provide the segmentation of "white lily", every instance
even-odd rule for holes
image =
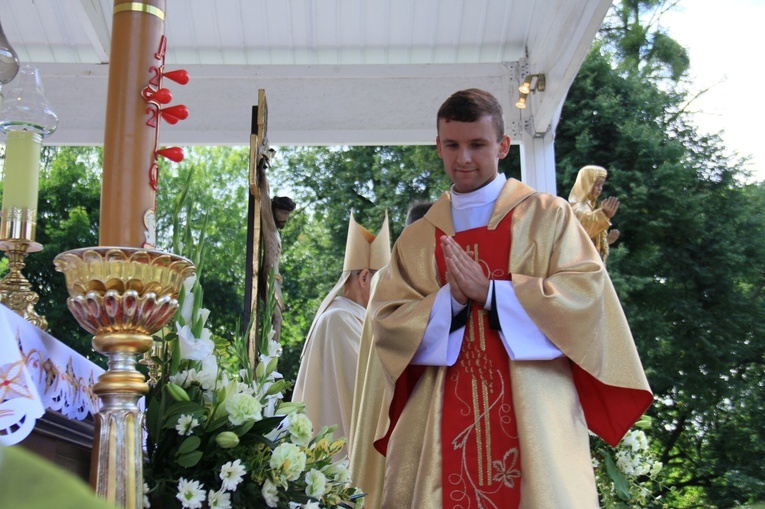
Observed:
[[[195,338],[189,325],[180,326],[176,321],[176,327],[179,340],[181,359],[200,361],[211,355],[214,350],[214,342],[210,339],[210,332],[206,329],[203,330],[202,337]]]
[[[192,316],[194,304],[194,300],[192,292],[192,289],[196,281],[196,275],[191,275],[183,283],[184,296],[181,311],[181,315],[184,324],[192,324]]]

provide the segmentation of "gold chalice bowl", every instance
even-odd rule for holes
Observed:
[[[144,376],[135,369],[136,357],[149,350],[153,344],[152,334],[162,328],[174,315],[178,306],[177,298],[185,279],[195,273],[194,265],[188,259],[172,254],[139,248],[117,247],[88,247],[60,253],[54,260],[55,268],[64,274],[69,295],[67,306],[81,326],[94,335],[92,342],[94,349],[108,358],[108,370],[101,375],[93,390],[100,398],[102,406],[96,418],[96,424],[91,483],[99,495],[121,507],[137,508],[142,506],[142,470],[143,412],[137,403],[149,389]]]

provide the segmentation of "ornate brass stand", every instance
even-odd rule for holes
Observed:
[[[43,246],[35,241],[36,227],[36,211],[32,210],[10,207],[3,210],[0,219],[0,250],[4,250],[9,261],[9,272],[0,282],[0,302],[42,330],[47,329],[47,320],[35,312],[34,306],[39,300],[38,294],[32,290],[32,285],[22,273],[27,255],[42,250]]]
[[[0,239],[0,249],[6,252],[9,263],[9,272],[0,282],[0,302],[42,330],[47,329],[47,320],[35,312],[34,306],[39,300],[38,294],[31,289],[32,285],[21,272],[25,265],[25,257],[30,253],[42,250],[42,245],[38,243],[13,239]]]
[[[120,247],[92,247],[63,252],[54,259],[56,269],[65,275],[69,294],[68,307],[81,326],[93,334],[93,348],[108,358],[108,369],[99,379],[93,389],[103,404],[97,416],[91,475],[91,484],[98,495],[120,507],[140,509],[143,503],[142,487],[143,471],[143,413],[138,405],[139,399],[149,391],[144,376],[135,369],[136,357],[149,350],[153,344],[151,335],[165,325],[173,316],[178,305],[177,297],[184,280],[195,272],[193,264],[185,258],[157,251]]]

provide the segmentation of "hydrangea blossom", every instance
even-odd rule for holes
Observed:
[[[646,436],[644,432],[640,430],[630,430],[623,439],[622,448],[616,453],[615,460],[618,468],[627,475],[636,476],[648,475],[654,468],[657,474],[661,467],[656,468],[655,462],[647,461],[643,458],[643,453],[648,451],[648,444]]]
[[[628,432],[616,448],[612,448],[600,440],[601,445],[594,450],[593,466],[600,495],[601,508],[612,509],[626,507],[625,501],[629,502],[629,507],[646,507],[651,493],[650,486],[657,481],[657,477],[662,468],[662,463],[656,460],[650,449],[646,433],[640,429],[634,429]],[[636,426],[640,428],[650,426],[650,419],[644,418]],[[615,465],[615,469],[610,468],[609,465]]]

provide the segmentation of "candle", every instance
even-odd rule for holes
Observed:
[[[34,240],[37,212],[40,159],[42,140],[54,132],[58,124],[58,119],[45,96],[38,69],[25,64],[3,91],[3,101],[0,113],[0,130],[6,133],[6,158],[4,168],[4,187],[2,205],[2,220],[0,224],[0,237],[4,239],[17,239]]]
[[[99,246],[152,247],[155,236],[154,225],[155,194],[150,181],[154,156],[156,129],[146,123],[151,118],[141,92],[153,76],[152,69],[162,66],[165,57],[160,55],[164,26],[165,0],[126,1],[116,0],[114,6],[107,97],[106,120],[104,143],[104,161],[100,215]]]
[[[4,169],[4,179],[2,207],[4,217],[10,208],[25,209],[36,212],[38,200],[39,170],[42,138],[39,133],[26,130],[7,131],[6,144],[6,153]]]

